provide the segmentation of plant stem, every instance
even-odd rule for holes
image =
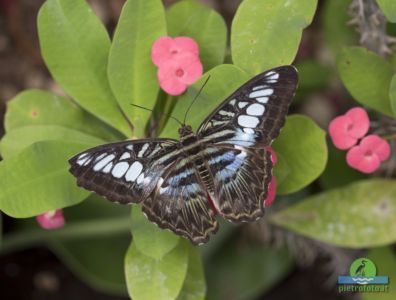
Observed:
[[[0,254],[4,254],[26,248],[56,239],[59,240],[82,239],[98,236],[103,236],[112,235],[123,233],[128,233],[130,230],[130,217],[124,218],[115,218],[103,220],[87,221],[76,222],[68,224],[64,227],[56,230],[45,230],[41,229],[29,230],[23,230],[16,232],[7,234],[3,237],[0,250]]]

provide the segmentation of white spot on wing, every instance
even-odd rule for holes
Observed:
[[[251,98],[255,98],[259,97],[268,96],[272,95],[274,91],[274,90],[269,88],[267,89],[260,90],[250,93],[249,96]]]
[[[260,98],[256,98],[256,99],[258,102],[266,104],[268,102],[269,98],[270,97],[258,97]]]
[[[229,112],[222,110],[220,110],[219,113],[220,115],[233,117],[234,115],[234,113],[233,112]]]
[[[142,175],[141,173],[139,177],[138,177],[136,182],[139,184],[143,182],[144,178],[144,173],[142,173]]]
[[[145,143],[141,149],[138,154],[138,157],[143,157],[144,154],[147,149],[148,149],[149,145],[148,143]]]
[[[118,162],[114,167],[112,171],[112,175],[117,178],[121,178],[125,174],[129,167],[129,164],[125,162]]]
[[[243,131],[248,134],[253,134],[256,132],[251,128],[244,128]]]
[[[268,77],[266,78],[269,80],[275,80],[276,83],[276,81],[279,77],[279,74],[274,72],[271,72],[271,74],[267,74]],[[271,76],[268,76],[269,75]]]
[[[271,71],[267,73],[266,76],[267,77],[271,76],[277,73],[275,71]]]
[[[260,104],[254,103],[256,104],[252,104],[247,108],[246,113],[252,116],[259,116],[263,115],[263,114],[265,110],[264,106]]]
[[[128,145],[127,144],[126,149],[133,151],[133,145]]]
[[[113,164],[111,161],[110,163],[106,165],[102,171],[104,173],[109,173],[111,170],[113,166]]]
[[[111,154],[105,157],[101,160],[97,162],[93,168],[94,171],[98,171],[101,170],[101,169],[115,158],[115,155],[113,154]]]
[[[230,103],[228,104],[235,105],[236,101],[237,100],[233,99],[229,102]]]
[[[135,181],[137,177],[138,177],[141,172],[143,168],[143,166],[140,162],[136,161],[130,166],[130,167],[128,171],[125,176],[127,182],[128,181]]]
[[[243,108],[250,103],[246,102],[239,102],[238,105],[238,107],[242,109]]]
[[[259,119],[256,117],[244,115],[242,115],[238,117],[238,124],[241,126],[251,128],[255,128],[259,123]]]
[[[81,166],[85,164],[90,158],[91,157],[87,156],[87,154],[83,154],[85,155],[80,155],[77,161],[77,164]]]
[[[120,160],[122,160],[130,158],[131,156],[129,152],[124,152],[120,158]]]
[[[258,86],[254,87],[253,86],[253,91],[265,88],[267,86],[263,85]]]

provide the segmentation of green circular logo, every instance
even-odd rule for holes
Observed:
[[[364,276],[368,277],[372,277],[376,276],[376,267],[375,265],[370,259],[366,258],[359,258],[355,260],[354,260],[350,267],[350,276],[357,276],[364,277]]]

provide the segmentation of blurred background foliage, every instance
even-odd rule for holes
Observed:
[[[392,284],[389,294],[337,294],[336,276],[347,274],[351,261],[360,256],[372,257],[381,275],[395,276],[396,205],[395,172],[388,164],[373,179],[346,166],[345,154],[326,142],[325,132],[330,119],[353,106],[362,105],[372,110],[372,118],[380,122],[396,116],[396,55],[393,47],[396,34],[396,9],[393,0],[292,0],[230,0],[162,1],[167,9],[164,14],[160,1],[89,0],[92,12],[84,1],[50,0],[46,1],[0,0],[0,92],[2,125],[0,184],[0,208],[5,214],[1,215],[0,262],[1,295],[8,299],[125,299],[128,294],[135,299],[349,299],[395,299],[396,291]],[[160,231],[143,217],[138,208],[131,209],[111,204],[75,186],[75,180],[67,172],[67,158],[83,149],[106,142],[149,135],[177,137],[176,126],[158,112],[169,111],[179,119],[204,80],[198,80],[182,97],[170,97],[159,91],[148,50],[155,39],[163,34],[192,36],[199,44],[205,73],[213,75],[187,122],[195,128],[222,99],[253,75],[272,67],[293,62],[300,74],[299,88],[284,130],[273,145],[279,157],[275,173],[278,180],[278,197],[260,222],[236,226],[221,222],[219,231],[206,246],[197,248],[170,233]],[[67,225],[55,231],[42,231],[31,217],[57,207],[63,207]],[[129,102],[154,108],[154,115],[131,108]],[[122,108],[129,121],[117,110],[117,104]],[[141,38],[140,47],[133,47],[133,42]]]

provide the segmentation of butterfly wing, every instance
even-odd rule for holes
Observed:
[[[169,139],[144,139],[108,144],[90,149],[78,154],[69,160],[71,166],[70,171],[77,179],[77,184],[82,187],[95,192],[111,201],[125,204],[132,203],[139,203],[149,196],[155,187],[162,174],[176,161],[177,155],[177,141]]]
[[[214,147],[217,151],[206,164],[211,173],[215,187],[211,196],[216,208],[222,216],[233,222],[252,221],[263,215],[263,201],[267,194],[268,186],[271,180],[272,163],[270,154],[265,150],[279,134],[281,128],[284,124],[288,109],[296,89],[298,79],[296,69],[291,66],[283,66],[265,72],[255,77],[237,90],[229,97],[203,122],[198,131],[198,135],[203,142],[207,143],[207,148]]]
[[[162,228],[167,228],[189,239],[195,244],[200,244],[207,241],[210,233],[217,230],[218,224],[214,217],[215,213],[209,206],[206,192],[198,178],[195,167],[187,157],[183,157],[176,140],[162,139],[145,139],[109,144],[90,149],[81,153],[70,159],[71,173],[76,176],[78,185],[95,192],[111,201],[125,204],[132,203],[142,203],[142,209],[149,219],[157,224]]]
[[[192,161],[187,157],[180,157],[176,163],[164,173],[162,178],[158,183],[152,194],[143,202],[142,209],[149,219],[157,224],[162,228],[167,228],[178,234],[188,238],[193,244],[201,244],[207,242],[209,238],[209,234],[217,231],[218,224],[215,218],[215,213],[210,206],[207,192],[201,181],[196,168]]]

